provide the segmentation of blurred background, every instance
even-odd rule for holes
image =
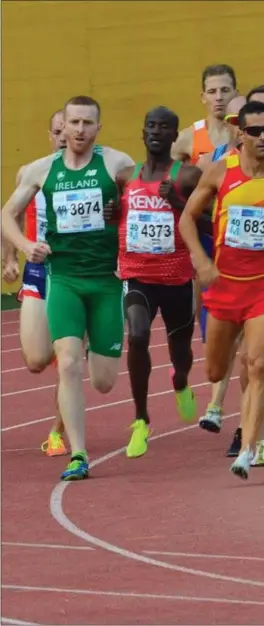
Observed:
[[[62,0],[2,0],[2,203],[14,189],[16,173],[21,165],[49,153],[48,122],[52,113],[62,107],[67,98],[82,94],[96,98],[101,103],[103,129],[100,136],[101,143],[126,151],[137,160],[143,156],[141,131],[144,114],[148,108],[163,104],[172,108],[179,114],[181,129],[203,116],[205,112],[200,102],[201,73],[205,66],[215,63],[227,63],[235,68],[240,92],[244,95],[251,87],[263,83],[264,64],[263,45],[264,1],[176,1],[128,0],[124,1]],[[2,293],[18,291],[19,283],[7,286],[3,280]]]

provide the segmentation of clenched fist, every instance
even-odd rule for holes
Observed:
[[[162,181],[159,187],[159,194],[163,199],[168,200],[172,207],[177,209],[182,210],[184,205],[182,199],[180,198],[179,197],[175,188],[174,183],[172,180],[169,179],[167,180]]]
[[[113,223],[117,221],[119,216],[119,206],[118,204],[115,200],[111,199],[106,204],[104,207],[103,212],[104,221],[109,222],[113,222]]]
[[[34,242],[28,241],[26,246],[25,247],[24,252],[26,256],[28,261],[35,263],[39,263],[43,262],[48,255],[51,254],[51,250],[48,244],[47,244],[43,242]]]
[[[15,259],[7,259],[4,265],[3,273],[3,277],[6,282],[8,283],[12,283],[16,281],[18,279],[20,272],[18,261]]]
[[[200,281],[203,286],[208,287],[214,283],[219,276],[219,273],[214,263],[208,258],[203,264],[198,267],[197,266],[197,271]]]

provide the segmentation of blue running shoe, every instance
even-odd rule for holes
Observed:
[[[70,462],[67,466],[65,471],[61,474],[61,480],[67,481],[82,480],[88,477],[89,473],[89,469],[88,458],[85,454],[80,453],[73,456],[72,457]]]

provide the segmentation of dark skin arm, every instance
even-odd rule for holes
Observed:
[[[199,240],[197,224],[199,218],[214,198],[222,183],[225,173],[226,166],[224,160],[210,165],[202,175],[198,185],[189,198],[180,218],[179,227],[179,231],[189,250],[192,256],[193,262],[200,278],[202,284],[209,285],[217,278],[218,272],[215,266],[205,253]]]
[[[201,169],[195,166],[184,164],[180,171],[178,180],[176,185],[174,181],[168,180],[162,181],[159,191],[160,194],[163,198],[168,200],[173,208],[181,212],[182,212],[189,197],[197,186],[202,175]],[[200,233],[212,234],[212,227],[211,220],[212,208],[210,205],[200,217],[198,224],[198,228]]]
[[[129,181],[134,170],[134,166],[130,166],[125,168],[119,172],[116,177],[116,182],[118,190],[118,201],[111,200],[105,205],[104,210],[104,217],[105,221],[109,224],[118,225],[121,215],[121,206],[120,199],[123,193],[124,188],[127,182]]]

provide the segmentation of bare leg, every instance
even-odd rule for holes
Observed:
[[[244,327],[247,352],[248,385],[243,397],[242,424],[242,446],[241,451],[237,459],[231,468],[232,472],[245,480],[248,476],[250,465],[253,460],[255,448],[263,422],[264,404],[264,318],[263,315],[256,318],[246,320]]]
[[[249,446],[250,449],[254,449],[263,420],[264,402],[264,316],[245,321],[245,336],[247,345],[248,359],[248,386],[250,398],[250,403],[247,420],[243,426],[242,450],[244,450]]]
[[[234,344],[240,330],[239,326],[231,322],[219,320],[215,318],[208,312],[206,343],[205,349],[206,355],[206,364],[207,376],[211,382],[216,383],[223,380],[227,374],[234,348]]]
[[[50,338],[47,323],[44,300],[25,296],[23,299],[20,312],[20,337],[22,352],[28,368],[30,372],[37,373],[43,371],[51,361],[54,355],[53,347]]]
[[[59,379],[58,394],[58,403],[59,409],[71,447],[72,455],[78,454],[80,452],[85,452],[84,404],[84,398],[82,381],[83,369],[83,342],[79,339],[75,337],[70,337],[55,341],[54,346],[58,362]]]
[[[235,340],[240,329],[236,325],[221,321],[214,318],[208,313],[207,325],[206,350],[207,367],[209,367],[209,375],[218,378],[222,372],[225,377],[212,384],[212,398],[207,408],[205,415],[200,418],[199,423],[200,427],[210,432],[219,433],[221,429],[223,408],[224,401],[236,355],[239,339]]]

